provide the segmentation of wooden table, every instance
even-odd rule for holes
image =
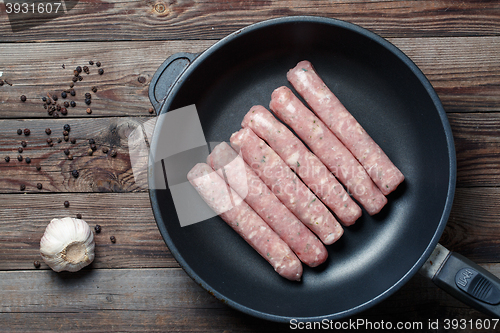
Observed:
[[[135,179],[131,169],[127,137],[134,129],[156,116],[149,113],[148,85],[156,69],[168,56],[180,51],[200,52],[228,34],[247,25],[271,18],[290,15],[317,15],[341,19],[360,25],[386,38],[406,53],[425,73],[441,98],[453,130],[458,160],[457,189],[453,209],[440,243],[479,263],[500,277],[500,56],[500,1],[325,1],[224,1],[180,0],[176,1],[98,0],[79,2],[64,15],[32,28],[13,33],[3,3],[0,7],[0,78],[6,82],[0,89],[0,332],[94,331],[98,332],[127,331],[273,332],[290,330],[289,325],[271,323],[242,314],[219,302],[196,284],[184,273],[165,245],[155,224],[144,179]],[[467,332],[471,329],[445,330],[444,319],[484,320],[488,317],[453,299],[418,274],[395,294],[352,320],[364,318],[373,322],[418,322],[441,321],[440,331]],[[53,272],[43,263],[37,270],[32,263],[40,259],[39,242],[46,226],[53,217],[73,216],[79,213],[90,225],[101,224],[102,232],[96,236],[96,257],[91,266],[75,274]],[[89,66],[90,74],[82,74],[83,80],[75,83],[76,107],[69,107],[67,116],[49,117],[40,97],[68,89],[75,66]],[[99,90],[92,94],[92,114],[87,114],[83,94],[93,86]],[[66,123],[71,125],[70,138],[76,138],[76,143],[58,141]],[[31,164],[16,161],[21,140],[28,141],[22,156],[31,158]],[[87,155],[90,137],[94,139],[98,148],[92,156]],[[102,62],[103,75],[98,75],[96,65],[88,65],[89,60]],[[44,129],[51,128],[54,145],[49,147]],[[101,147],[117,150],[116,158],[102,152]],[[28,137],[16,133],[17,128],[32,130]],[[74,157],[71,161],[63,152],[67,147]],[[80,170],[78,179],[71,176],[71,170]],[[110,236],[116,236],[116,244],[110,243]],[[27,96],[27,102],[19,101],[22,94]],[[11,157],[9,164],[4,161],[5,155]],[[63,204],[65,200],[71,202],[68,209]]]

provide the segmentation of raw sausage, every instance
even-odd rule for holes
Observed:
[[[232,191],[220,176],[212,170],[210,166],[204,163],[198,163],[188,173],[187,178],[208,205],[228,224],[242,237],[263,257],[267,260],[280,275],[290,280],[300,280],[302,273],[302,265],[296,256],[285,242],[262,220],[258,214],[243,201],[236,192]]]

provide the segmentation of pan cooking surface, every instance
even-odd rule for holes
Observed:
[[[343,237],[335,244],[328,246],[329,258],[326,263],[314,269],[304,266],[302,282],[292,282],[280,277],[264,259],[218,217],[186,227],[181,228],[168,190],[151,190],[153,208],[160,230],[173,254],[190,276],[203,286],[235,308],[263,318],[280,321],[296,318],[319,320],[325,318],[337,319],[360,311],[386,297],[411,277],[438,241],[448,216],[454,189],[454,153],[450,130],[439,100],[425,78],[406,57],[386,41],[358,27],[339,21],[310,18],[288,18],[254,26],[230,36],[199,56],[180,78],[164,106],[162,112],[193,104],[197,107],[207,142],[229,141],[230,135],[241,128],[241,120],[252,105],[261,104],[268,108],[272,91],[282,85],[292,86],[286,80],[286,72],[302,60],[310,60],[325,82],[403,173],[407,179],[388,198],[388,203],[381,213],[371,217],[365,212],[355,225],[346,228]],[[156,126],[152,149],[158,144],[155,139],[162,126]]]

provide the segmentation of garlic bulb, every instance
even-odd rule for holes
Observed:
[[[94,251],[95,245],[93,232],[87,223],[84,220],[68,217],[60,219],[53,219],[48,225],[40,242],[40,252],[43,259],[48,266],[56,272],[65,271],[75,272],[86,266],[92,262],[94,258]]]

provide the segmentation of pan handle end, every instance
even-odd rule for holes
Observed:
[[[500,279],[477,264],[457,253],[450,252],[446,259],[432,279],[436,285],[456,298],[474,308],[495,318],[500,318]]]
[[[154,75],[149,86],[149,99],[158,115],[163,104],[171,89],[181,75],[191,63],[200,53],[194,53],[180,52],[169,56],[157,70]]]

